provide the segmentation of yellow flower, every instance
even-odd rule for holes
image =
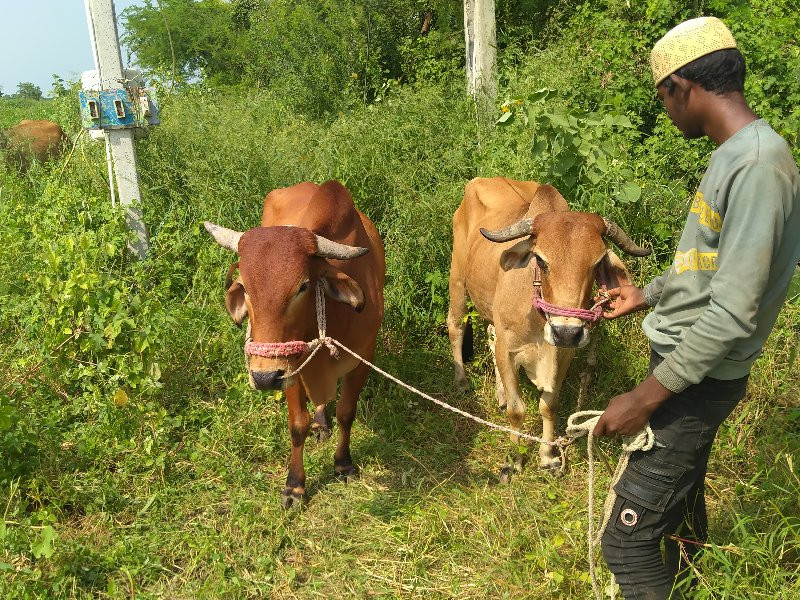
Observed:
[[[118,388],[115,392],[113,399],[114,404],[119,407],[123,407],[127,405],[129,401],[129,398],[126,392],[122,388]]]

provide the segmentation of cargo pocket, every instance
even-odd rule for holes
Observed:
[[[614,487],[619,499],[616,503],[615,510],[612,516],[614,527],[620,532],[638,539],[646,539],[658,535],[664,526],[664,514],[675,494],[679,480],[685,471],[684,468],[651,459],[630,464],[620,480]]]

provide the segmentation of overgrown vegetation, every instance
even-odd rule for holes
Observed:
[[[303,513],[283,513],[278,502],[289,448],[282,396],[250,391],[242,364],[243,332],[233,326],[223,308],[221,280],[231,258],[210,241],[201,224],[205,218],[241,230],[257,225],[265,192],[303,180],[340,179],[379,227],[388,249],[387,310],[377,361],[403,379],[496,422],[506,422],[494,403],[492,363],[484,349],[469,372],[475,391],[460,397],[450,390],[451,364],[445,326],[451,216],[470,177],[500,175],[556,183],[575,208],[603,212],[657,250],[651,258],[628,260],[637,281],[644,282],[669,262],[691,196],[712,147],[682,139],[654,99],[645,54],[657,36],[679,20],[703,13],[723,16],[733,29],[751,68],[746,89],[755,109],[784,135],[799,158],[800,19],[789,1],[624,2],[497,2],[501,95],[493,117],[501,126],[487,127],[463,94],[460,9],[450,3],[412,0],[365,3],[160,0],[128,15],[144,46],[134,48],[142,61],[165,78],[161,93],[162,125],[138,145],[143,184],[143,211],[151,233],[151,256],[138,264],[124,253],[127,235],[120,212],[108,206],[104,148],[79,140],[66,159],[26,174],[0,173],[0,337],[0,508],[0,591],[4,597],[273,597],[578,598],[590,594],[585,546],[586,468],[584,451],[572,450],[570,469],[561,480],[540,474],[532,465],[507,488],[496,484],[496,471],[509,449],[506,439],[426,404],[374,376],[363,394],[353,436],[353,455],[363,475],[354,485],[333,482],[333,440],[307,448],[310,502]],[[753,374],[747,398],[720,431],[707,482],[714,545],[703,553],[696,598],[794,598],[799,594],[800,548],[800,388],[797,359],[800,307],[798,281]],[[632,386],[646,370],[646,343],[633,318],[603,325],[590,408],[602,408],[609,397]],[[77,138],[76,98],[65,93],[49,102],[0,99],[0,128],[30,117],[53,117]],[[562,394],[561,424],[575,406],[580,354]],[[536,393],[529,387],[529,430],[537,432]],[[176,60],[174,87],[170,42],[158,28],[167,19]],[[432,23],[426,35],[419,32],[428,12]]]

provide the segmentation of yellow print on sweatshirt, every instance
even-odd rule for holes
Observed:
[[[697,191],[693,200],[690,210],[690,212],[699,214],[699,223],[715,232],[719,233],[722,226],[722,218],[720,214],[712,209],[710,205],[705,202],[703,192]]]
[[[701,270],[704,271],[713,271],[717,270],[717,262],[718,252],[698,252],[695,247],[685,252],[677,251],[675,257],[673,265],[676,275],[688,270],[695,271]]]

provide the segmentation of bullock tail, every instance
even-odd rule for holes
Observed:
[[[473,327],[471,317],[467,316],[462,345],[462,356],[464,362],[472,362],[474,358]]]

